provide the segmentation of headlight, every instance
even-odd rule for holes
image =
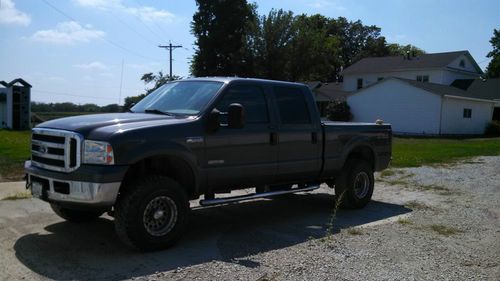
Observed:
[[[106,142],[100,141],[84,140],[83,157],[83,162],[87,164],[97,164],[114,165],[114,159],[113,150],[110,144]]]

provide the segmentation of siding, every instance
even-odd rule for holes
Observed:
[[[429,82],[439,84],[443,84],[443,70],[429,69],[430,70],[407,71],[390,72],[371,74],[345,75],[343,82],[343,90],[352,92],[357,90],[357,78],[363,78],[363,88],[373,84],[377,82],[378,77],[388,78],[389,77],[395,77],[408,79],[412,80],[416,80],[418,75],[429,75]]]
[[[491,121],[493,112],[493,104],[491,103],[466,100],[445,97],[443,101],[442,132],[442,134],[483,134],[488,123]],[[464,108],[472,109],[471,118],[463,118],[463,114]]]
[[[363,90],[351,96],[347,100],[354,118],[353,121],[358,122],[373,122],[377,119],[380,118],[387,122],[392,124],[393,131],[397,133],[422,134],[439,134],[439,130],[441,103],[441,97],[418,88],[413,87],[403,82],[392,79]]]

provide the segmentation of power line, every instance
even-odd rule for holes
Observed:
[[[151,58],[131,50],[117,43],[105,38],[99,38],[102,40],[112,45],[117,48],[121,49],[127,52],[136,56],[144,58],[150,60],[158,60],[155,58]],[[73,17],[72,17],[55,6],[46,0],[42,0],[43,2],[56,11],[65,17],[75,22],[80,22]]]
[[[169,80],[172,80],[172,51],[177,48],[182,48],[182,45],[172,45],[171,41],[170,43],[169,41],[169,45],[161,45],[157,46],[160,48],[164,48],[169,50],[169,57],[170,73]]]
[[[60,95],[76,97],[93,98],[98,99],[113,100],[117,100],[114,98],[109,98],[96,96],[92,96],[80,95],[73,94],[61,92],[47,91],[46,90],[32,89],[32,92],[37,92],[54,95]]]

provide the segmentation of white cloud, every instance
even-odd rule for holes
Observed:
[[[79,42],[88,42],[92,40],[101,38],[105,36],[105,32],[99,30],[93,29],[91,25],[82,26],[78,23],[73,21],[67,22],[62,22],[58,24],[54,29],[42,30],[38,31],[32,35],[32,39],[39,41],[52,43],[57,44],[67,44],[65,45],[73,44]]]
[[[336,4],[335,1],[327,0],[316,0],[308,4],[308,6],[318,9],[320,9],[332,6],[337,10],[342,11],[346,10],[347,9],[343,6]]]
[[[99,61],[96,61],[85,64],[78,64],[74,65],[74,67],[87,70],[107,70],[109,67]]]
[[[119,11],[131,15],[135,16],[139,18],[144,21],[160,21],[171,22],[175,20],[176,16],[170,12],[162,9],[158,9],[153,7],[147,6],[133,7],[124,5],[121,0],[75,0],[80,6],[99,9],[108,11],[110,10]]]
[[[17,24],[26,26],[30,24],[31,20],[31,17],[27,14],[16,9],[14,2],[11,0],[0,0],[0,23],[7,24]]]

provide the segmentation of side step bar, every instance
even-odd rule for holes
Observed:
[[[244,195],[222,198],[209,199],[205,200],[200,200],[199,203],[202,206],[211,206],[225,204],[233,203],[250,200],[261,198],[294,193],[311,191],[319,188],[321,186],[319,185],[306,186],[308,187],[291,189],[291,190],[274,191]]]

